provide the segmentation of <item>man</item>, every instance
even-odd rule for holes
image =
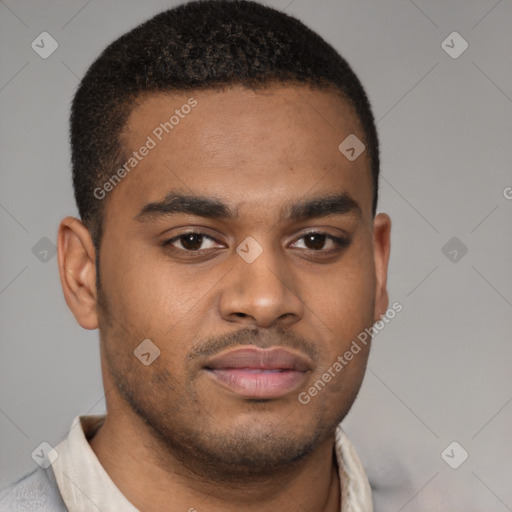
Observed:
[[[371,490],[357,454],[339,425],[354,402],[364,375],[371,342],[360,336],[388,310],[386,278],[390,246],[390,218],[376,213],[379,164],[378,140],[370,106],[362,86],[344,59],[328,44],[294,18],[253,2],[215,0],[189,3],[154,17],[111,44],[89,69],[72,102],[71,131],[74,189],[81,220],[67,216],[60,225],[58,239],[59,270],[66,302],[82,328],[99,330],[107,416],[77,416],[66,439],[44,455],[48,462],[12,486],[1,510],[204,511],[372,511]]]

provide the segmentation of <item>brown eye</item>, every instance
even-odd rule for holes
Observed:
[[[200,249],[203,242],[203,235],[195,233],[190,233],[180,237],[181,245],[187,250],[195,251]]]
[[[305,246],[309,249],[316,250],[320,250],[324,248],[326,240],[326,235],[321,233],[311,233],[304,236]]]
[[[350,239],[338,237],[322,232],[310,232],[300,237],[293,245],[295,248],[304,249],[314,252],[325,253],[340,250],[346,247],[350,244]]]
[[[206,234],[193,232],[189,232],[174,237],[168,240],[163,243],[164,246],[170,246],[174,249],[185,252],[193,252],[212,249],[215,247],[216,243],[214,239]]]

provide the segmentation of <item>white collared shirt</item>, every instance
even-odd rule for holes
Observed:
[[[138,512],[138,509],[133,506],[115,485],[99,461],[88,442],[103,422],[105,415],[91,416],[77,416],[74,420],[68,436],[54,448],[59,454],[52,467],[60,492],[69,512],[98,512],[98,510],[112,512]],[[338,465],[341,490],[341,512],[373,512],[371,491],[366,474],[352,444],[340,426],[337,426],[335,438],[335,451]]]

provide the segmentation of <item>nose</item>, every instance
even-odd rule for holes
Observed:
[[[297,289],[298,285],[283,255],[269,248],[263,248],[261,254],[253,261],[249,263],[237,254],[233,254],[233,267],[224,280],[220,301],[220,314],[224,320],[237,323],[246,327],[255,326],[266,328],[277,326],[287,327],[297,322],[304,316],[304,304],[300,297]]]

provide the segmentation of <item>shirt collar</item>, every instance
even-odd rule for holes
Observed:
[[[60,492],[69,512],[96,512],[100,511],[119,512],[138,512],[116,486],[99,461],[88,442],[104,421],[105,415],[75,416],[68,436],[55,448],[58,455],[52,466]],[[335,431],[335,450],[341,489],[341,512],[373,512],[372,499],[369,483],[363,467],[352,444],[340,426]]]

